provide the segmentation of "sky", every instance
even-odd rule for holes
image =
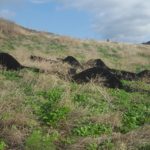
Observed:
[[[71,36],[71,37],[87,39],[93,39],[104,40],[109,39],[113,41],[130,42],[135,43],[149,41],[150,39],[150,0],[0,0],[0,17],[8,19],[13,21],[21,25],[29,28],[38,30],[42,31],[46,31],[62,35]]]

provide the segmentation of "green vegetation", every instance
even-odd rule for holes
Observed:
[[[48,135],[42,135],[44,134],[40,131],[33,131],[33,133],[26,139],[25,144],[25,149],[28,150],[53,150],[55,149],[55,145],[51,142],[54,142],[58,137],[58,135],[54,134],[56,135],[50,135],[46,134]]]
[[[110,134],[112,131],[111,127],[109,125],[101,124],[96,124],[89,122],[85,122],[87,123],[80,124],[76,127],[73,129],[73,134],[79,136],[99,136],[103,134]]]
[[[19,132],[18,136],[22,140],[17,145],[24,143],[23,147],[28,150],[33,149],[41,149],[49,150],[49,148],[56,149],[61,145],[63,149],[72,147],[74,144],[78,146],[78,138],[91,138],[90,143],[83,142],[84,148],[89,150],[104,149],[116,149],[116,145],[113,140],[113,134],[117,132],[123,136],[144,127],[150,123],[149,117],[150,115],[150,111],[149,94],[146,92],[141,94],[140,92],[129,92],[117,89],[109,89],[95,85],[91,83],[83,85],[79,85],[75,83],[69,83],[60,79],[56,79],[52,76],[48,74],[35,73],[31,70],[26,70],[19,71],[0,71],[0,87],[1,91],[0,102],[2,107],[0,107],[1,118],[0,122],[2,126],[0,135],[1,139],[0,148],[3,149],[7,146],[9,147],[13,147],[13,142],[5,135],[9,134],[9,137],[14,137],[14,132]],[[142,81],[122,81],[124,85],[128,85],[134,89],[139,89],[149,91],[150,87],[149,85]],[[95,143],[95,138],[103,137],[104,136],[108,138],[99,143]],[[113,115],[117,112],[119,115],[115,116]],[[23,117],[18,119],[18,115]],[[125,145],[129,144],[123,141]],[[144,146],[142,147],[146,148],[149,146]],[[139,145],[135,145],[136,148]]]
[[[5,76],[6,80],[18,80],[22,77],[19,75],[19,72],[15,71],[2,71],[2,74]]]
[[[120,90],[114,91],[113,89],[112,94],[115,97],[114,104],[117,107],[114,107],[120,110],[118,111],[122,111],[124,112],[122,116],[123,116],[122,121],[122,127],[120,129],[121,132],[125,133],[137,128],[147,123],[149,123],[150,109],[148,105],[150,103],[147,101],[149,96],[143,94],[143,95],[138,94],[140,93],[128,93],[122,90]]]
[[[118,89],[110,89],[94,83],[83,84],[79,84],[68,81],[64,73],[65,64],[59,65],[59,64],[52,65],[48,62],[31,62],[29,59],[30,55],[35,55],[55,60],[70,55],[74,56],[83,63],[92,58],[100,58],[110,67],[125,70],[134,71],[138,72],[145,69],[150,69],[149,60],[149,47],[137,45],[109,42],[83,41],[60,37],[58,35],[23,31],[28,34],[19,34],[15,33],[9,35],[0,33],[0,52],[8,52],[17,58],[22,65],[33,66],[45,70],[45,72],[35,73],[34,70],[24,69],[17,71],[12,71],[0,70],[0,150],[11,149],[40,150],[54,150],[58,149],[67,150],[77,149],[94,150],[113,150],[118,149],[123,150],[130,149],[146,150],[150,149],[149,140],[150,142],[150,86],[147,80],[143,79],[139,81],[120,81],[127,87],[134,91],[129,91]],[[62,74],[57,73],[58,69]]]
[[[2,140],[0,140],[0,150],[5,150],[6,146],[5,142]]]
[[[57,123],[63,119],[65,119],[67,115],[69,112],[69,108],[67,107],[63,107],[58,105],[60,100],[61,100],[62,92],[62,90],[56,88],[54,89],[53,89],[47,92],[40,92],[39,95],[43,96],[44,99],[46,99],[46,103],[45,101],[40,107],[40,110],[38,114],[39,114],[41,120],[48,125],[54,125],[59,124]]]

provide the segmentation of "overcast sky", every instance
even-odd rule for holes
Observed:
[[[75,37],[84,38],[93,38],[106,40],[108,38],[115,41],[136,42],[150,41],[150,0],[0,0],[0,16],[5,18],[10,19],[20,24],[30,28],[52,32],[59,34],[67,35]]]

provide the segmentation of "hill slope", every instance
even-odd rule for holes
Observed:
[[[0,149],[27,150],[51,150],[55,149],[66,150],[86,150],[109,149],[130,150],[134,149],[141,150],[150,148],[150,118],[150,85],[143,80],[135,81],[130,81],[122,80],[122,84],[138,90],[130,92],[120,89],[109,89],[100,84],[93,81],[86,84],[79,84],[70,82],[64,74],[68,66],[65,64],[51,64],[45,61],[34,61],[30,60],[30,55],[34,55],[54,60],[58,58],[63,58],[69,55],[76,57],[82,63],[93,58],[100,58],[111,68],[115,68],[125,70],[138,72],[145,69],[150,69],[150,47],[147,45],[136,45],[120,43],[96,41],[92,40],[80,40],[48,33],[30,30],[5,20],[0,20],[0,52],[7,52],[16,58],[22,65],[38,67],[45,70],[45,72],[35,72],[26,68],[19,71],[12,71],[0,70]],[[60,77],[58,71],[62,73]]]
[[[0,51],[7,51],[14,55],[17,53],[21,53],[25,52],[27,56],[31,54],[40,55],[47,57],[47,54],[50,54],[50,56],[58,57],[58,55],[61,56],[72,55],[78,58],[79,60],[84,61],[94,58],[101,58],[111,67],[127,70],[134,71],[139,71],[145,69],[150,69],[150,48],[148,45],[144,45],[136,44],[138,45],[120,43],[110,42],[105,42],[90,40],[85,40],[73,39],[68,37],[60,36],[53,34],[43,32],[39,32],[31,30],[25,28],[5,20],[0,20]],[[29,57],[24,55],[22,59],[19,55],[18,59],[22,60],[27,59],[24,57]]]

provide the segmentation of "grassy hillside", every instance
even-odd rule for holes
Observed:
[[[68,37],[59,36],[51,33],[39,32],[27,29],[5,20],[0,20],[0,52],[7,52],[12,55],[22,64],[28,66],[34,66],[46,70],[44,73],[37,73],[27,69],[23,69],[20,71],[12,71],[0,70],[0,150],[9,149],[18,150],[22,149],[29,150],[53,150],[57,149],[64,150],[127,150],[135,149],[140,150],[146,150],[150,149],[150,98],[150,85],[144,81],[122,81],[123,84],[139,90],[139,92],[127,92],[120,89],[111,89],[107,88],[102,85],[92,82],[85,84],[78,84],[68,81],[65,77],[67,64],[51,64],[47,62],[33,62],[29,59],[30,55],[36,55],[55,60],[59,57],[62,58],[69,55],[76,57],[79,61],[83,63],[92,58],[100,58],[110,67],[129,71],[138,72],[145,69],[150,69],[150,46],[144,45],[135,45],[131,44],[75,39]],[[55,72],[57,70],[64,74],[61,78]],[[148,92],[140,92],[142,90]]]

